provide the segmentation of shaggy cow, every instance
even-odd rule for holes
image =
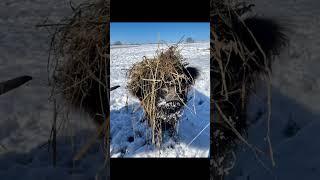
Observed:
[[[190,87],[198,76],[200,71],[194,67],[186,67],[181,75],[187,77],[178,84],[168,84],[164,83],[158,90],[158,95],[156,98],[156,118],[162,122],[162,127],[161,125],[162,130],[168,130],[172,134],[175,130],[177,121],[178,121],[182,114],[183,107],[187,104],[187,96]],[[142,101],[143,94],[137,97]],[[169,81],[174,81],[171,79],[166,79]]]
[[[223,101],[223,105],[225,109],[230,109],[230,114],[227,115],[230,116],[234,119],[239,119],[236,126],[246,126],[245,123],[245,106],[246,102],[241,102],[241,94],[245,92],[247,96],[248,91],[252,86],[259,75],[266,75],[267,73],[266,65],[271,71],[271,65],[273,58],[273,56],[278,54],[280,49],[286,42],[286,37],[282,32],[282,28],[276,22],[271,19],[267,19],[255,17],[251,17],[244,20],[246,27],[239,21],[235,17],[233,20],[232,32],[239,38],[238,41],[243,43],[248,50],[248,51],[252,52],[251,57],[246,57],[247,61],[245,62],[238,52],[233,51],[230,53],[229,62],[225,69],[229,75],[225,75],[225,81],[229,92],[237,91],[236,92],[228,94],[228,101]],[[223,89],[222,76],[221,71],[214,71],[213,72],[212,77],[214,86],[213,91],[213,99],[220,100],[225,99],[225,95],[221,93],[221,89]],[[219,62],[212,58],[212,65],[214,70],[216,70],[219,66]],[[230,41],[232,41],[227,33],[224,38]],[[227,55],[222,53],[222,59],[226,59],[229,57],[223,57]],[[257,42],[263,51],[262,53],[255,42]],[[244,89],[239,85],[246,85],[246,89]],[[266,55],[266,61],[265,63],[263,53]],[[210,45],[214,48],[214,43]],[[240,104],[244,103],[244,105]]]
[[[156,59],[145,59],[144,61],[134,64],[132,68],[129,72],[129,80],[128,87],[131,93],[140,100],[144,109],[146,115],[145,118],[153,130],[153,134],[155,139],[154,142],[159,144],[161,141],[162,131],[168,131],[170,136],[174,135],[177,123],[182,114],[183,107],[187,102],[187,95],[193,82],[199,75],[199,71],[197,68],[188,66],[180,61],[181,56],[177,54],[175,48],[171,47],[166,52],[162,52]]]
[[[213,125],[215,130],[213,140],[214,157],[217,159],[221,158],[228,150],[234,146],[234,142],[238,139],[234,131],[235,129],[242,134],[245,134],[248,125],[246,118],[246,106],[249,93],[259,76],[265,76],[269,74],[271,70],[271,66],[274,56],[278,55],[280,50],[287,43],[287,38],[283,32],[283,29],[275,20],[257,17],[249,17],[242,20],[235,14],[231,13],[229,24],[224,23],[219,15],[214,16],[211,31],[211,47],[213,50],[213,56],[211,57],[212,73],[211,77],[212,81],[212,96],[216,103],[220,108],[220,118],[215,118]],[[224,122],[221,112],[233,123],[234,129],[227,123]],[[218,131],[223,133],[223,138],[218,137]]]

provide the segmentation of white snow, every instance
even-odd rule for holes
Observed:
[[[139,100],[129,94],[126,85],[127,80],[126,73],[129,68],[136,62],[141,61],[143,56],[149,57],[153,57],[159,45],[154,44],[148,44],[137,46],[129,46],[125,45],[119,46],[111,46],[111,65],[110,80],[111,86],[120,85],[121,87],[111,92],[110,96],[111,124],[111,156],[114,157],[208,157],[209,153],[210,135],[209,121],[210,117],[210,107],[209,103],[210,91],[210,77],[209,42],[200,42],[202,43],[182,44],[179,47],[183,56],[190,65],[200,69],[200,77],[197,79],[193,89],[189,94],[188,103],[178,127],[178,141],[176,142],[171,139],[166,139],[163,144],[162,148],[158,149],[151,145],[147,144],[149,135],[145,134],[150,130],[145,123],[140,122],[143,115],[143,111],[139,106]],[[129,137],[133,137],[134,141],[128,141]],[[161,45],[160,48],[167,48],[167,45]]]
[[[271,133],[272,148],[274,153],[275,167],[272,167],[267,142],[265,139],[267,132],[266,95],[265,86],[260,85],[256,94],[251,97],[249,112],[251,125],[248,134],[248,142],[257,147],[265,153],[259,154],[259,160],[255,157],[254,153],[245,146],[237,151],[237,164],[227,179],[237,180],[258,179],[262,180],[279,179],[287,179],[296,180],[301,179],[318,180],[320,176],[320,141],[318,141],[320,125],[320,78],[320,37],[319,33],[320,27],[320,1],[314,0],[260,0],[253,3],[256,3],[255,11],[260,15],[277,19],[286,26],[290,42],[289,47],[283,51],[280,57],[276,59],[273,72],[272,106]]]

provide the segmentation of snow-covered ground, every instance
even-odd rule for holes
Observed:
[[[290,39],[289,47],[283,51],[281,55],[276,61],[274,66],[273,77],[272,102],[271,136],[272,148],[274,153],[275,167],[272,167],[268,149],[268,145],[265,137],[267,133],[266,94],[265,88],[261,85],[257,92],[257,96],[252,96],[249,112],[252,125],[249,129],[249,142],[257,147],[265,153],[258,153],[258,159],[251,150],[246,147],[238,151],[237,162],[235,167],[228,178],[231,180],[241,180],[256,179],[263,180],[278,179],[282,180],[286,179],[297,180],[301,179],[316,180],[320,179],[320,142],[318,139],[320,135],[320,68],[320,1],[316,0],[260,0],[255,2],[255,12],[260,15],[277,19],[288,29],[287,33]]]
[[[84,158],[79,162],[73,164],[72,159],[74,155],[86,142],[94,132],[94,128],[89,119],[86,115],[75,112],[71,112],[71,121],[78,126],[66,126],[70,128],[57,138],[57,168],[52,167],[52,155],[48,151],[48,146],[41,147],[49,138],[53,116],[53,106],[48,100],[50,93],[47,80],[47,62],[50,39],[49,34],[45,28],[36,28],[35,25],[43,22],[48,17],[48,23],[57,23],[59,20],[72,12],[69,6],[69,1],[61,0],[4,0],[0,2],[0,82],[23,75],[29,75],[33,77],[33,80],[7,93],[0,96],[0,180],[33,179],[93,179],[95,175],[103,164],[103,157],[101,149],[98,144],[94,146]],[[70,129],[75,137],[74,141],[67,135],[71,133]],[[71,1],[78,4],[81,0],[73,1]]]
[[[182,44],[179,47],[183,56],[190,65],[197,68],[201,71],[200,76],[196,81],[193,89],[189,94],[188,106],[185,110],[178,127],[178,141],[175,142],[170,139],[165,140],[161,149],[157,149],[152,145],[148,145],[146,133],[149,128],[144,123],[139,122],[143,115],[143,111],[139,106],[139,101],[128,93],[126,86],[127,78],[126,73],[131,66],[136,62],[141,61],[143,56],[149,57],[153,57],[158,47],[156,44],[148,44],[136,46],[130,46],[126,45],[118,46],[111,46],[110,82],[111,86],[120,85],[121,87],[111,92],[110,96],[111,124],[111,129],[110,133],[111,137],[111,156],[114,157],[208,157],[209,153],[210,135],[210,130],[209,126],[210,114],[210,61],[209,42],[202,43]],[[167,48],[167,45],[163,45],[159,48]]]

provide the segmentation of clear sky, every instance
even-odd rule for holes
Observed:
[[[158,42],[158,33],[160,36],[160,40],[163,40],[167,42],[178,42],[184,35],[184,41],[188,37],[192,37],[194,40],[209,41],[210,37],[210,23],[200,23],[196,22],[192,23],[181,23],[177,22],[167,23],[152,23],[148,22],[142,23],[125,23],[115,22],[110,24],[110,39],[112,45],[116,41],[120,41],[124,43],[153,43]]]

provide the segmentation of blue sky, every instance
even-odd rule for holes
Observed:
[[[126,23],[114,22],[110,24],[110,36],[111,44],[116,41],[120,41],[124,43],[152,43],[158,41],[158,34],[160,34],[160,39],[169,42],[178,42],[184,35],[184,39],[191,36],[195,40],[201,40],[201,41],[205,40],[209,41],[210,35],[210,30],[209,23],[196,23],[198,22],[190,23],[181,23],[177,22],[169,23],[152,23],[148,22],[144,23]]]

